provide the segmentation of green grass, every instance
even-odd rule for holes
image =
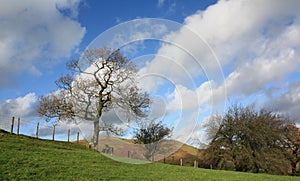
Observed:
[[[99,153],[76,144],[70,143],[46,141],[22,136],[11,135],[0,131],[0,180],[297,180],[297,177],[277,176],[271,175],[246,173],[227,171],[201,169],[197,169],[190,167],[186,167],[174,166],[161,163],[135,164],[129,164],[118,162]]]

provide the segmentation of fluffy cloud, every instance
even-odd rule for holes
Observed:
[[[26,72],[36,75],[40,75],[39,66],[51,64],[53,60],[64,57],[68,57],[80,42],[85,32],[85,28],[83,27],[74,19],[77,15],[78,11],[79,0],[70,0],[56,1],[48,0],[44,1],[32,0],[26,1],[4,0],[0,8],[0,24],[1,28],[0,37],[0,77],[6,77],[6,79],[0,79],[0,87],[8,87],[16,83],[14,77],[19,74]]]
[[[153,74],[165,77],[159,81],[155,76],[148,78],[145,87],[151,91],[155,91],[168,81],[171,81],[176,89],[169,95],[174,98],[169,103],[167,107],[172,110],[179,109],[186,110],[191,109],[195,110],[202,106],[216,106],[225,101],[227,94],[230,100],[235,100],[235,98],[241,96],[246,98],[250,96],[254,96],[268,91],[268,88],[274,84],[284,86],[289,76],[296,72],[299,72],[300,58],[299,53],[300,49],[300,2],[295,0],[283,1],[285,2],[268,0],[264,1],[254,0],[250,1],[226,0],[222,0],[203,11],[199,11],[193,15],[186,18],[183,27],[179,30],[173,32],[163,39],[169,44],[164,44],[159,50],[156,57],[143,68],[140,72],[142,75]],[[293,92],[294,87],[288,87],[288,91]],[[292,101],[290,99],[290,105],[294,105]],[[222,112],[222,105],[218,107]]]
[[[253,62],[245,64],[238,69],[231,73],[227,78],[225,82],[227,89],[230,94],[235,95],[239,94],[241,95],[248,96],[266,87],[270,83],[278,82],[282,82],[285,78],[288,75],[292,72],[297,71],[300,64],[298,57],[300,56],[292,49],[280,52],[280,54],[272,59],[259,58]]]
[[[4,129],[8,130],[10,128],[11,118],[13,116],[17,118],[21,118],[21,125],[22,129],[21,131],[28,135],[35,136],[36,123],[40,122],[39,136],[50,139],[52,133],[53,123],[52,121],[46,122],[38,115],[37,110],[38,98],[35,93],[28,93],[27,95],[13,99],[9,99],[2,102],[0,102],[0,129]],[[73,137],[79,131],[81,135],[86,139],[91,139],[93,131],[93,123],[89,121],[76,120],[76,124],[72,122],[67,122],[61,121],[56,123],[56,134],[58,137],[58,139],[66,140],[67,130],[70,128],[72,131]],[[104,112],[102,117],[102,121],[108,123],[113,124],[125,130],[129,129],[128,128],[127,120],[124,120],[124,116],[119,110],[113,110],[108,112]],[[65,137],[59,138],[59,135],[65,135]],[[54,92],[50,94],[54,94],[58,92]]]
[[[201,105],[211,102],[213,100],[209,100],[213,97],[212,93],[213,94],[212,90],[213,82],[207,81],[195,90],[192,90],[185,87],[181,85],[177,85],[175,90],[171,95],[173,98],[173,100],[169,102],[167,109],[170,111],[176,111],[180,110],[182,111],[193,110],[197,110],[200,106]]]
[[[262,2],[258,0],[248,1],[241,1],[233,0],[227,1],[221,1],[204,11],[200,11],[193,15],[185,19],[185,24],[194,30],[198,34],[204,38],[213,48],[216,52],[220,59],[222,64],[232,61],[230,56],[237,56],[250,53],[252,48],[256,51],[256,46],[261,36],[266,36],[273,38],[285,30],[287,25],[291,22],[291,17],[295,17],[296,20],[299,15],[299,2],[294,0],[284,1],[286,2],[267,0]]]
[[[282,113],[284,113],[291,117],[294,121],[299,123],[300,121],[300,111],[299,113],[300,107],[300,81],[296,82],[294,82],[289,84],[287,91],[280,95],[274,98],[272,97],[270,97],[270,99],[264,103],[264,106],[274,111],[278,111]]]
[[[0,117],[1,119],[0,124],[0,128],[4,129],[2,128],[8,129],[10,124],[10,120],[12,116],[19,117],[22,119],[22,123],[24,123],[30,121],[34,117],[37,115],[36,110],[37,96],[33,93],[29,93],[23,97],[19,97],[15,99],[9,99],[0,103]]]
[[[144,46],[144,40],[159,40],[163,36],[167,34],[173,27],[172,26],[168,27],[164,20],[158,19],[152,19],[137,19],[130,21],[125,22],[111,28],[105,31],[98,36],[88,47],[95,47],[97,48],[106,46],[115,49],[120,49],[125,57],[131,57],[135,56],[143,50]]]
[[[36,97],[35,93],[29,93],[23,97],[19,97],[15,99],[9,99],[1,103],[0,102],[0,107],[1,115],[6,117],[15,116],[22,117],[26,117],[35,115],[34,111],[35,111],[34,103],[35,105],[37,101],[37,95]]]

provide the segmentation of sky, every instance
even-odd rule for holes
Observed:
[[[35,108],[39,96],[45,95],[57,90],[54,81],[67,72],[65,65],[68,60],[79,57],[87,46],[120,48],[123,54],[138,65],[139,81],[142,88],[149,92],[154,101],[151,115],[162,120],[168,125],[174,127],[174,138],[185,142],[199,138],[204,141],[203,124],[207,122],[210,116],[217,113],[222,114],[229,105],[236,103],[244,105],[253,105],[288,115],[300,125],[300,0],[243,0],[222,0],[218,1],[204,0],[195,1],[157,0],[146,1],[134,0],[127,1],[115,0],[41,0],[2,0],[0,11],[0,128],[8,129],[11,116],[21,117],[23,125],[22,133],[34,134],[34,126],[39,119]],[[45,136],[51,133],[48,123],[43,123]],[[116,114],[106,114],[103,119],[112,119]],[[87,130],[88,125],[80,125],[80,130]],[[70,126],[66,123],[62,123],[64,128]],[[66,132],[62,127],[60,132]]]

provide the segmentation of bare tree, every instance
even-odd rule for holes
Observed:
[[[103,112],[108,111],[114,108],[122,110],[128,113],[132,117],[128,117],[128,120],[135,119],[146,116],[145,111],[149,107],[150,101],[147,93],[142,92],[137,86],[136,77],[136,70],[134,64],[123,56],[121,54],[119,50],[114,51],[107,48],[103,48],[99,49],[89,49],[85,51],[80,60],[78,59],[69,61],[67,67],[72,71],[72,75],[66,75],[59,78],[56,82],[56,86],[60,89],[56,92],[40,98],[40,105],[38,110],[40,114],[49,118],[68,119],[74,119],[79,118],[88,121],[92,121],[94,125],[94,128],[92,141],[95,148],[98,144],[98,139],[100,130],[112,132],[116,134],[120,133],[120,129],[107,122],[100,122]]]

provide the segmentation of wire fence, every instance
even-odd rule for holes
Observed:
[[[49,122],[47,122],[38,117],[31,117],[30,120],[25,118],[23,119],[19,117],[14,117],[0,116],[0,129],[7,131],[13,134],[22,135],[24,135],[41,139],[52,140],[59,141],[74,142],[81,140],[85,140],[84,135],[81,131],[77,125],[71,124],[53,124]]]

